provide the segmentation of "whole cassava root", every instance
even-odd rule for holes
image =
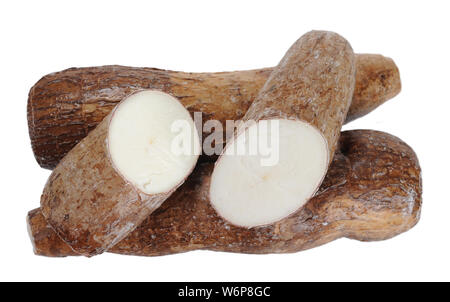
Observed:
[[[131,93],[143,89],[156,89],[169,93],[178,98],[190,112],[202,112],[204,120],[213,119],[221,121],[241,119],[244,115],[271,73],[274,68],[266,68],[257,70],[213,73],[190,73],[170,71],[151,68],[138,68],[119,66],[103,66],[101,67],[73,68],[44,76],[30,89],[27,110],[29,132],[33,151],[38,164],[44,168],[53,169],[66,153],[99,124],[118,102]],[[346,123],[368,113],[399,93],[401,86],[398,68],[390,58],[371,54],[356,54],[356,80],[352,103],[348,113]],[[209,135],[205,131],[204,136]]]
[[[210,196],[212,205],[223,218],[237,226],[253,227],[272,223],[284,218],[296,211],[310,199],[318,189],[326,173],[336,149],[340,132],[352,100],[355,78],[355,61],[353,51],[348,41],[336,33],[325,31],[311,31],[298,39],[290,48],[272,73],[243,118],[243,122],[233,138],[228,140],[225,150],[216,162],[211,181]],[[271,152],[260,151],[257,147],[268,141],[273,142],[273,156],[267,156]]]
[[[42,214],[57,233],[72,249],[86,256],[92,256],[103,252],[125,237],[176,190],[195,167],[200,148],[199,137],[189,113],[176,99],[165,93],[157,91],[141,91],[127,97],[86,137],[73,148],[60,162],[49,177],[41,197]],[[176,155],[172,152],[171,142],[177,134],[171,132],[171,127],[174,121],[183,121],[188,122],[192,133],[185,133],[194,139],[192,146],[196,147],[196,152]]]
[[[326,177],[315,197],[310,200],[302,209],[289,217],[271,225],[249,229],[231,225],[218,216],[210,204],[208,191],[213,164],[209,163],[200,164],[186,182],[157,210],[127,237],[109,250],[114,253],[145,256],[156,256],[202,249],[218,251],[248,253],[290,253],[312,248],[343,237],[364,241],[382,240],[390,238],[408,230],[419,221],[422,199],[421,172],[418,160],[413,150],[398,138],[383,132],[368,130],[354,130],[341,133],[338,150],[329,169]],[[60,239],[46,222],[39,208],[29,212],[27,219],[30,234],[36,254],[47,256],[68,256],[77,254]]]

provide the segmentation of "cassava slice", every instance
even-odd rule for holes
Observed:
[[[141,91],[127,97],[85,138],[70,151],[54,170],[48,180],[41,197],[41,209],[48,222],[61,238],[80,254],[91,256],[103,252],[125,237],[165,200],[181,184],[194,168],[200,151],[199,137],[193,121],[189,113],[178,100],[168,94],[158,91]]]
[[[273,223],[295,212],[311,198],[320,186],[335,152],[341,128],[345,120],[352,98],[355,79],[355,63],[353,51],[349,43],[338,34],[322,31],[313,31],[304,35],[294,43],[272,73],[245,115],[242,126],[238,128],[236,136],[228,142],[224,151],[216,162],[211,182],[210,195],[212,205],[223,218],[233,224],[247,228]],[[265,146],[271,141],[271,150],[264,150],[261,146]]]
[[[419,221],[422,199],[421,172],[418,160],[413,150],[398,138],[382,132],[366,130],[354,130],[342,132],[338,151],[317,194],[302,209],[291,216],[271,225],[248,229],[231,225],[218,216],[210,204],[208,195],[212,163],[201,163],[183,185],[157,210],[152,214],[132,233],[108,251],[129,255],[154,256],[204,249],[219,251],[249,253],[283,253],[300,251],[320,245],[342,237],[365,241],[382,240],[390,238],[408,230]],[[35,254],[56,257],[61,256],[78,255],[58,237],[42,216],[39,208],[29,212],[27,219]]]
[[[274,68],[266,68],[257,70],[213,73],[189,73],[147,68],[137,68],[121,66],[100,66],[102,67],[72,68],[44,76],[30,89],[28,101],[28,124],[32,147],[36,159],[41,167],[53,169],[63,156],[100,123],[119,101],[131,93],[144,89],[156,89],[169,93],[177,98],[191,112],[203,112],[204,121],[211,119],[217,120],[224,124],[226,120],[238,120],[242,118]],[[357,54],[355,58],[356,62],[356,80],[352,103],[347,116],[346,123],[368,113],[399,93],[401,88],[399,72],[393,60],[382,55],[368,54]],[[203,134],[204,138],[210,133],[206,130]]]

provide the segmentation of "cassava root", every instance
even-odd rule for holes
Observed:
[[[338,151],[317,194],[299,211],[289,217],[270,225],[249,229],[231,225],[218,216],[210,204],[208,196],[210,179],[213,163],[201,163],[183,185],[135,230],[123,240],[109,250],[114,253],[144,256],[157,256],[191,251],[201,249],[218,251],[261,254],[270,253],[290,253],[312,248],[343,237],[364,241],[384,240],[411,229],[419,221],[422,201],[421,171],[418,160],[413,150],[398,138],[386,133],[369,130],[354,130],[343,132],[340,137]],[[35,254],[56,257],[78,255],[59,238],[43,217],[39,208],[29,212],[27,219]]]
[[[200,151],[199,137],[190,114],[178,100],[165,93],[157,91],[141,91],[131,95],[124,100],[92,131],[65,156],[53,171],[48,180],[41,197],[41,207],[43,216],[60,237],[74,250],[86,256],[92,256],[103,252],[113,246],[132,231],[179,187],[194,168]],[[171,131],[174,122],[187,122],[189,132],[183,132],[186,137],[184,141],[192,147],[184,153],[176,154],[171,143],[178,134]]]
[[[243,118],[243,123],[233,138],[228,141],[224,151],[217,160],[211,179],[210,197],[212,205],[223,218],[233,224],[249,228],[273,223],[292,214],[305,204],[317,191],[325,175],[336,149],[341,128],[345,120],[352,100],[355,78],[355,63],[353,51],[349,43],[338,34],[325,31],[311,31],[298,39],[290,48],[272,73]],[[270,141],[273,148],[265,150],[260,147]]]
[[[144,89],[154,89],[166,92],[176,97],[191,112],[202,112],[204,120],[216,119],[224,124],[226,120],[238,120],[242,118],[273,70],[273,68],[266,68],[257,70],[213,73],[190,73],[170,71],[151,68],[138,68],[119,66],[101,66],[103,67],[72,68],[44,76],[30,89],[27,108],[28,124],[32,147],[36,160],[42,168],[53,169],[65,154],[100,123],[116,104],[131,93]],[[345,122],[351,121],[368,113],[399,93],[401,86],[398,68],[390,58],[371,54],[356,54],[356,79],[352,102]],[[203,132],[206,137],[209,132]]]

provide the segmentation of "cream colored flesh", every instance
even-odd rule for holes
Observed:
[[[201,149],[199,137],[193,121],[189,113],[179,101],[168,94],[158,91],[148,91],[137,92],[130,96],[119,104],[112,116],[109,127],[108,142],[111,159],[115,167],[122,176],[145,194],[153,194],[166,192],[174,188],[183,181],[194,167]],[[186,147],[183,149],[177,148],[181,146]]]
[[[261,121],[249,127],[235,139],[228,143],[224,152],[217,162],[212,175],[210,190],[210,197],[212,205],[221,217],[235,225],[250,228],[256,226],[270,224],[286,217],[303,206],[315,193],[322,181],[327,169],[329,158],[327,142],[321,133],[314,127],[301,121],[285,120],[270,120],[269,123],[278,122],[278,129],[270,127],[261,128]],[[265,138],[278,144],[278,161],[273,165],[264,165],[262,160],[268,158],[268,153],[250,154],[251,146],[254,141],[255,134],[260,142]],[[239,145],[245,146],[246,154],[238,154]],[[276,146],[272,146],[272,152],[276,152]]]

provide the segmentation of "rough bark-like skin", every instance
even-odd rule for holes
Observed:
[[[34,253],[38,255],[42,255],[51,257],[72,256],[78,256],[79,254],[72,250],[69,245],[64,242],[55,232],[52,227],[48,224],[43,215],[40,208],[38,208],[29,212],[27,216],[27,223],[29,235],[34,249]]]
[[[41,167],[53,169],[63,156],[102,121],[118,102],[131,93],[144,89],[158,89],[176,96],[190,112],[203,112],[203,120],[214,119],[222,122],[241,119],[244,115],[271,73],[273,68],[244,71],[213,73],[188,73],[146,68],[138,68],[118,66],[102,66],[104,67],[73,68],[44,76],[30,89],[27,109],[29,132],[32,146],[36,159]],[[361,54],[356,56],[356,80],[352,103],[347,118],[347,122],[368,113],[399,93],[401,88],[399,72],[394,62],[389,58],[378,55]]]
[[[408,230],[419,221],[422,199],[421,172],[418,160],[413,150],[398,138],[382,132],[366,130],[355,130],[341,133],[339,149],[317,194],[298,212],[272,225],[249,229],[230,225],[218,216],[209,203],[209,184],[213,163],[201,163],[182,187],[178,190],[157,210],[126,238],[110,249],[111,252],[130,255],[153,256],[184,252],[199,249],[246,253],[284,253],[295,252],[315,247],[339,238],[344,237],[365,241],[382,240],[390,238]],[[47,224],[39,209],[35,209],[28,214],[28,221],[30,233],[36,254],[48,256],[63,256],[76,255],[53,231]]]
[[[301,120],[317,128],[322,134],[328,144],[328,156],[329,164],[335,151],[342,126],[346,118],[352,99],[355,80],[355,58],[350,44],[342,37],[335,33],[323,31],[312,31],[299,38],[291,47],[270,76],[255,100],[243,118],[244,122],[251,120],[256,121],[268,119],[282,119]],[[245,125],[239,131],[244,129]]]
[[[132,231],[169,196],[177,187],[168,192],[157,194],[144,194],[127,181],[116,171],[110,158],[107,142],[109,124],[114,112],[113,110],[90,134],[75,146],[60,162],[49,177],[41,197],[41,205],[42,213],[50,225],[66,243],[70,245],[77,252],[86,256],[92,256],[103,252],[125,237]]]

